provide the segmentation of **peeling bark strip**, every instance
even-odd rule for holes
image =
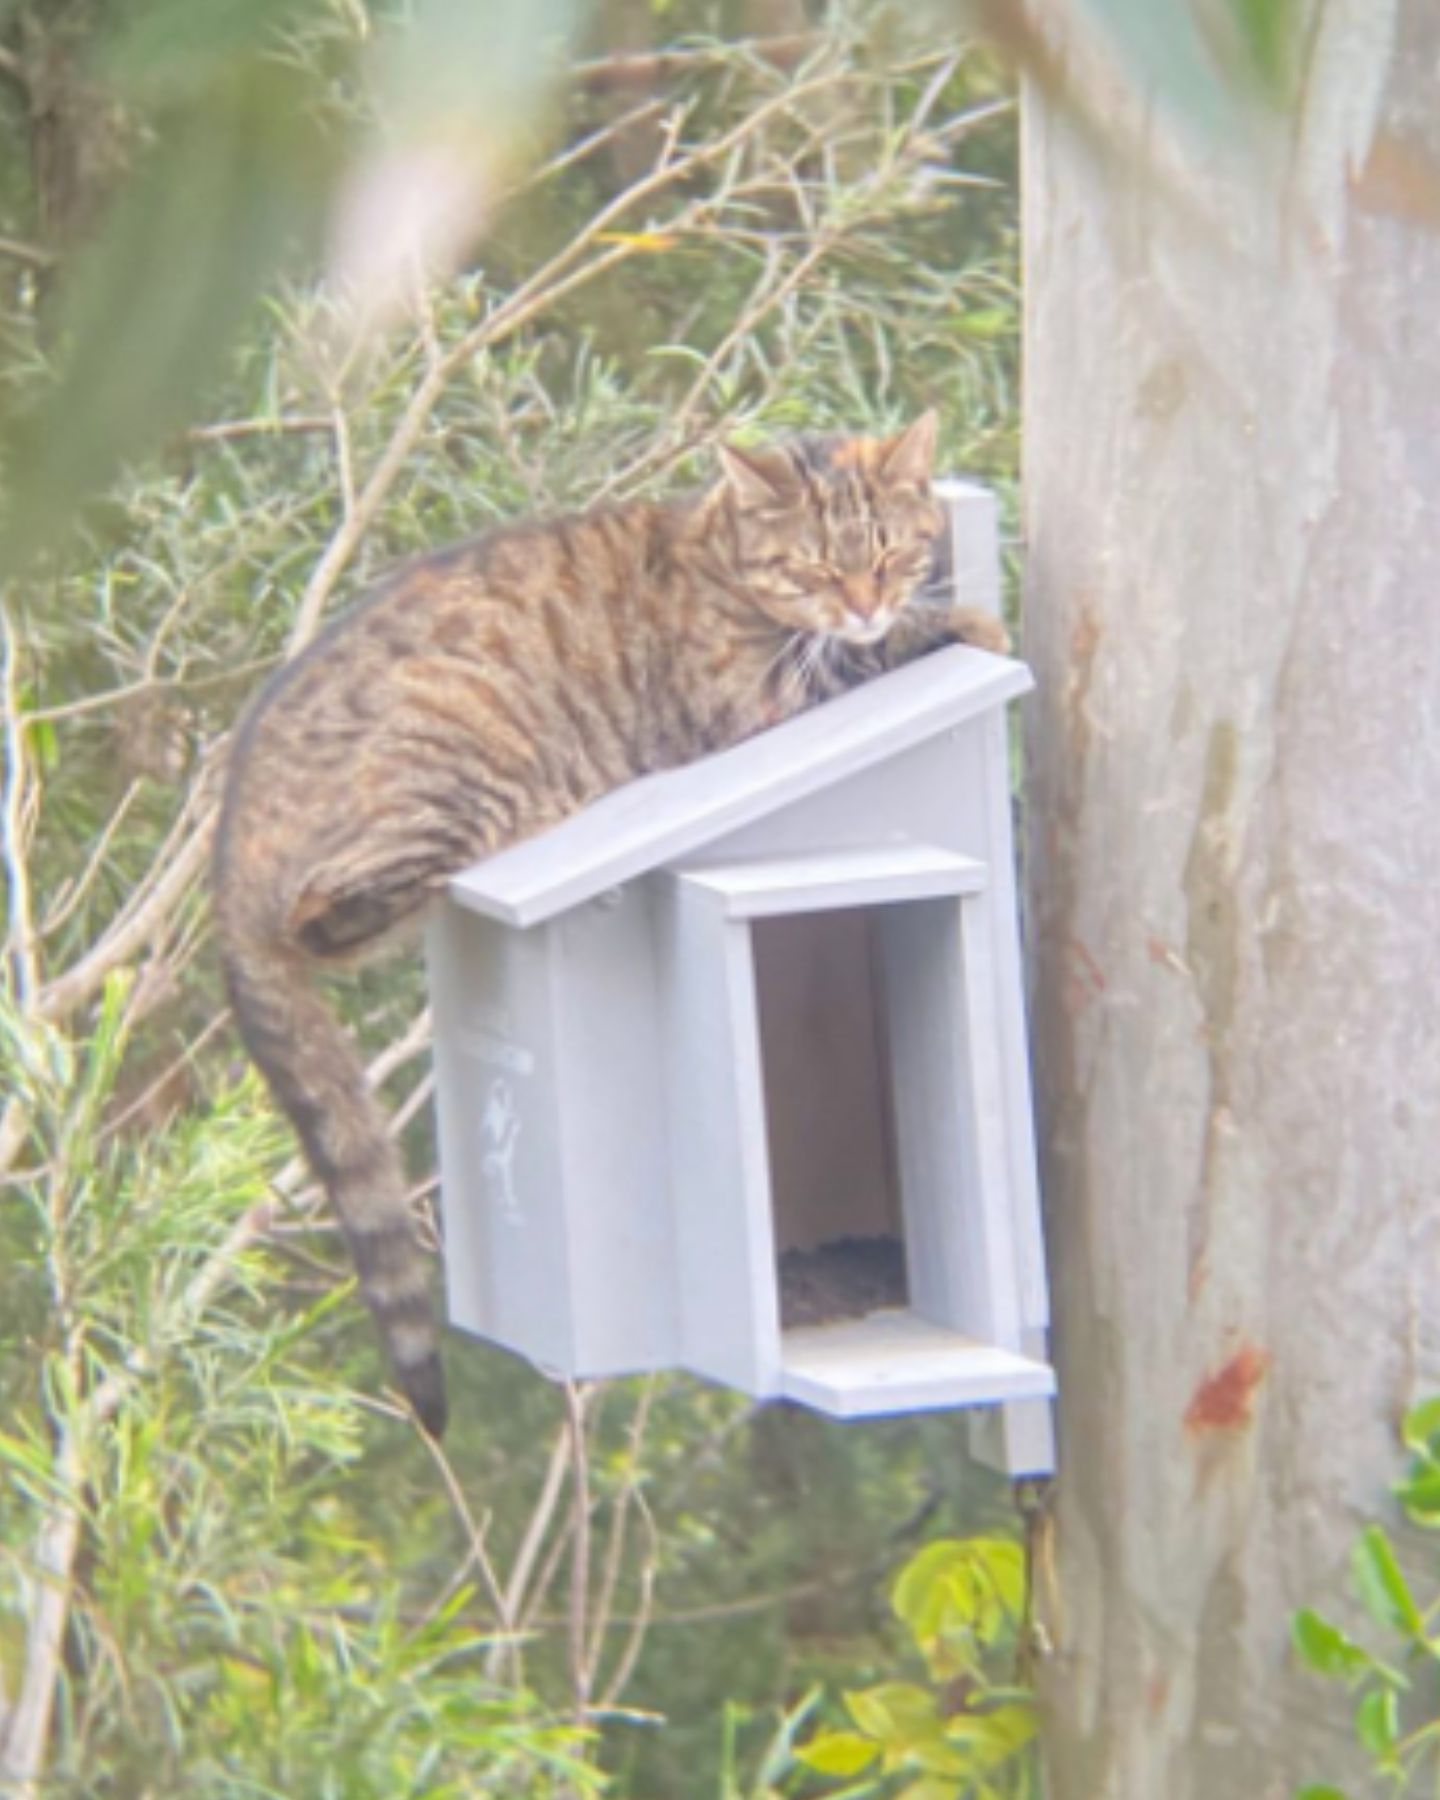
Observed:
[[[1054,1652],[1043,1673],[1048,1800],[1288,1800],[1304,1780],[1366,1788],[1349,1721],[1290,1663],[1287,1621],[1301,1605],[1345,1608],[1354,1522],[1386,1504],[1397,1408],[1440,1385],[1440,1334],[1433,1330],[1440,1143],[1440,629],[1440,332],[1440,239],[1430,171],[1440,168],[1440,8],[1431,0],[1329,0],[1312,11],[1300,114],[1267,167],[1226,165],[1219,146],[1168,128],[1113,72],[1081,122],[1042,92],[1027,109],[1026,650],[1039,686],[1029,710],[1028,863],[1036,1054],[1060,1371],[1061,1463],[1055,1510],[1056,1592],[1038,1596]],[[1055,43],[1077,86],[1091,81],[1081,46]]]
[[[1231,1430],[1250,1425],[1252,1420],[1255,1395],[1267,1372],[1270,1360],[1266,1351],[1247,1342],[1214,1373],[1201,1381],[1185,1413],[1184,1421],[1187,1431],[1196,1433],[1219,1430]]]

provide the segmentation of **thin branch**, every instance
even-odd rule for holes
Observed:
[[[328,414],[311,415],[279,415],[274,417],[218,421],[189,428],[185,433],[185,441],[197,444],[237,441],[257,437],[266,437],[290,434],[321,434],[330,432],[334,424]]]
[[[24,714],[24,723],[58,722],[109,709],[146,694],[167,691],[187,692],[231,683],[272,667],[277,658],[270,655],[234,665],[207,675],[187,676],[182,673],[167,677],[147,675],[132,682],[50,707],[31,709]]]
[[[0,1749],[0,1784],[18,1800],[38,1800],[60,1671],[82,1520],[79,1495],[83,1479],[77,1435],[71,1426],[61,1427],[53,1480],[66,1497],[48,1509],[32,1558],[31,1589],[34,1599],[26,1635],[25,1661],[18,1695],[6,1721],[7,1728]]]
[[[440,1442],[422,1429],[419,1434],[436,1465],[455,1513],[465,1530],[468,1542],[468,1563],[478,1568],[501,1630],[508,1636],[513,1636],[513,1623],[506,1610],[506,1599],[488,1551],[484,1530],[475,1519],[454,1469]]]
[[[585,1422],[587,1391],[581,1384],[567,1380],[562,1385],[571,1467],[572,1513],[568,1623],[569,1666],[574,1714],[577,1725],[586,1723],[591,1695],[591,1668],[587,1651],[587,1617],[590,1571],[590,1498],[589,1469]]]
[[[792,68],[825,41],[824,35],[815,31],[759,37],[692,49],[618,54],[574,64],[570,76],[577,86],[594,92],[645,84],[654,85],[682,73],[732,64],[743,57],[765,60],[779,68]]]
[[[142,781],[137,777],[131,781],[106,823],[79,877],[72,882],[68,882],[57,892],[53,905],[40,924],[39,934],[42,939],[50,937],[60,929],[82,904],[105,861],[115,835],[142,789]]]
[[[156,1096],[162,1092],[182,1070],[193,1065],[204,1047],[230,1019],[229,1008],[221,1008],[176,1057],[131,1101],[113,1118],[106,1121],[97,1134],[97,1142],[102,1143],[122,1131],[130,1121],[145,1110]]]
[[[628,1686],[654,1617],[654,1596],[659,1563],[659,1535],[649,1503],[638,1489],[633,1498],[646,1535],[646,1552],[639,1571],[639,1603],[635,1614],[629,1622],[629,1632],[615,1669],[601,1696],[599,1709],[608,1711],[614,1708],[620,1696]]]
[[[521,184],[506,199],[513,200],[528,194],[595,153],[616,138],[666,109],[670,102],[659,99],[648,99],[622,113],[602,127],[581,138],[529,173]]]
[[[624,1561],[628,1520],[631,1504],[637,1493],[641,1454],[655,1390],[653,1375],[643,1383],[627,1432],[628,1452],[625,1479],[613,1503],[599,1589],[594,1607],[587,1661],[591,1671],[598,1670],[605,1637],[609,1629],[619,1577]]]
[[[331,427],[338,481],[342,503],[342,518],[348,520],[355,508],[355,489],[352,445],[348,420],[342,401],[337,395],[331,413]]]
[[[131,959],[151,940],[173,908],[179,904],[206,870],[216,808],[207,805],[188,838],[167,858],[163,851],[157,855],[145,880],[143,902],[130,905],[86,954],[66,972],[53,980],[37,995],[34,1012],[48,1022],[60,1021],[95,996],[112,970]]]
[[[563,1487],[568,1464],[569,1449],[566,1431],[562,1428],[555,1438],[546,1472],[505,1588],[505,1615],[512,1620],[523,1620],[529,1599],[528,1589],[537,1558],[550,1529]],[[507,1646],[496,1646],[491,1652],[486,1665],[487,1675],[494,1678]]]
[[[38,985],[38,970],[26,823],[30,782],[30,768],[19,699],[19,649],[9,612],[0,607],[0,703],[3,707],[5,762],[3,801],[0,805],[0,855],[4,862],[9,902],[9,922],[6,945],[15,995],[22,1009],[30,1006]]]
[[[54,255],[40,246],[5,236],[0,236],[0,255],[37,269],[47,269],[53,266],[56,260]]]

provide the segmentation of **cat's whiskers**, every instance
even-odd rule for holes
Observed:
[[[809,692],[814,685],[816,677],[824,673],[832,642],[829,635],[822,633],[807,636],[799,663],[799,671],[805,693]]]
[[[786,633],[778,649],[769,659],[759,674],[756,686],[756,694],[763,695],[773,677],[779,672],[782,693],[787,680],[793,680],[796,672],[794,668],[785,668],[786,660],[799,646],[803,646],[806,634],[799,629]]]

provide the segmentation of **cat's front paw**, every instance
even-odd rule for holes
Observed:
[[[981,608],[953,608],[949,616],[952,634],[957,641],[1000,655],[1010,655],[1013,647],[1009,633],[999,616]]]

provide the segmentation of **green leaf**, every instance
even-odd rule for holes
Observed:
[[[877,1744],[871,1739],[856,1732],[840,1731],[825,1731],[803,1745],[795,1746],[793,1753],[796,1760],[821,1773],[845,1776],[857,1774],[872,1764],[879,1753]]]
[[[1027,1703],[1013,1703],[995,1707],[988,1711],[961,1714],[947,1722],[944,1735],[951,1741],[965,1744],[973,1753],[982,1769],[989,1770],[1013,1756],[1034,1739],[1036,1728],[1033,1706]]]
[[[927,1775],[899,1790],[894,1800],[956,1800],[956,1786],[952,1779]]]
[[[1415,1472],[1395,1485],[1395,1496],[1410,1518],[1417,1524],[1428,1527],[1440,1526],[1440,1467],[1427,1461],[1419,1463]]]
[[[996,338],[1005,334],[1013,329],[1014,315],[1006,308],[992,307],[970,310],[961,315],[958,322],[960,330],[967,335],[984,339]]]
[[[1311,1784],[1298,1791],[1295,1800],[1350,1800],[1344,1791],[1328,1784]]]
[[[1361,1698],[1356,1710],[1355,1723],[1356,1735],[1362,1746],[1382,1765],[1390,1763],[1399,1734],[1397,1705],[1394,1692],[1386,1686],[1367,1691]]]
[[[1402,1439],[1408,1449],[1417,1454],[1429,1453],[1434,1440],[1440,1436],[1440,1394],[1419,1403],[1407,1411],[1402,1421],[1401,1430]]]
[[[1373,1665],[1373,1658],[1343,1631],[1309,1608],[1294,1614],[1291,1625],[1292,1642],[1298,1656],[1305,1665],[1320,1674],[1329,1677],[1349,1679],[1367,1672]]]
[[[950,1633],[969,1632],[982,1641],[991,1641],[1008,1620],[1018,1619],[1024,1604],[1025,1570],[1023,1552],[1014,1541],[997,1538],[978,1538],[963,1540],[943,1539],[926,1546],[906,1563],[892,1590],[891,1606],[922,1647]]]
[[[1361,1599],[1376,1620],[1413,1638],[1424,1638],[1423,1620],[1396,1559],[1387,1534],[1381,1526],[1372,1524],[1365,1529],[1352,1555],[1352,1566]]]
[[[897,1682],[880,1684],[869,1689],[848,1691],[842,1696],[846,1707],[858,1728],[887,1748],[906,1749],[923,1738],[933,1736],[938,1728],[938,1712],[934,1696],[918,1685]]]

